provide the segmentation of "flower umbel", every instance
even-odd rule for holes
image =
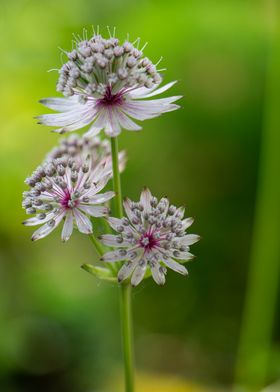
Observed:
[[[187,275],[187,269],[180,263],[176,260],[188,261],[194,257],[189,251],[189,246],[198,241],[200,237],[194,234],[186,234],[186,229],[191,226],[193,222],[193,218],[189,218],[183,219],[184,213],[184,207],[177,208],[169,203],[168,198],[163,198],[158,201],[146,187],[141,193],[140,202],[136,203],[128,199],[124,200],[124,207],[127,217],[120,219],[109,217],[108,222],[118,235],[105,234],[100,237],[101,241],[107,246],[121,248],[107,253],[101,259],[107,262],[113,262],[125,260],[125,262],[119,271],[118,276],[119,282],[123,281],[131,276],[131,282],[133,286],[138,285],[144,277],[147,269],[149,266],[153,278],[157,284],[162,285],[165,283],[165,275],[167,271],[166,266],[182,275]]]
[[[47,98],[40,101],[45,106],[60,113],[54,114],[47,114],[38,116],[39,122],[46,125],[58,127],[54,132],[63,133],[73,131],[91,124],[87,135],[94,136],[104,129],[107,136],[113,137],[119,135],[122,129],[137,131],[142,128],[131,119],[143,121],[179,108],[174,102],[178,100],[180,96],[158,99],[144,100],[162,93],[173,86],[175,82],[171,82],[158,89],[162,79],[156,67],[147,57],[143,57],[143,51],[138,49],[139,39],[134,43],[126,41],[121,45],[116,37],[104,38],[98,34],[89,39],[77,40],[75,49],[67,53],[68,60],[59,71],[60,76],[57,85],[57,91],[62,92],[66,98]]]
[[[106,139],[102,140],[98,137],[86,137],[85,135],[81,136],[76,134],[71,134],[67,137],[61,139],[58,146],[54,147],[48,155],[46,160],[61,158],[73,158],[78,161],[81,166],[83,164],[81,163],[89,157],[91,161],[91,167],[93,168],[97,166],[101,161],[108,159],[108,170],[111,171],[112,169],[111,149],[110,142]],[[126,165],[126,154],[124,150],[119,153],[118,157],[119,161],[119,169],[121,173]]]
[[[26,179],[26,182],[32,189],[23,193],[23,206],[26,210],[27,214],[36,214],[36,216],[29,219],[24,222],[25,226],[43,225],[33,233],[32,238],[33,241],[43,238],[53,231],[65,217],[61,238],[63,241],[67,241],[71,235],[75,224],[78,230],[83,233],[88,234],[92,233],[92,226],[89,216],[96,217],[102,217],[107,215],[109,211],[107,207],[101,204],[111,199],[114,195],[114,192],[99,193],[106,185],[112,174],[112,168],[111,159],[107,157],[103,158],[96,164],[89,154],[85,159],[82,154],[74,157],[65,154],[58,158],[53,158],[49,156],[46,162],[42,165],[38,167],[30,177]]]

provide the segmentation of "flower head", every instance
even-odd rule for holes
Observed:
[[[112,168],[111,149],[110,142],[106,139],[102,140],[98,137],[88,137],[85,135],[81,136],[76,134],[72,134],[67,137],[60,140],[58,146],[54,147],[51,151],[47,156],[46,161],[61,158],[74,158],[78,161],[81,166],[82,162],[88,158],[90,158],[92,168],[96,167],[100,162],[107,159],[108,163],[107,167],[110,172]],[[126,154],[124,150],[119,152],[119,169],[122,173],[126,165]]]
[[[46,125],[58,127],[54,132],[63,133],[79,129],[91,124],[88,134],[92,136],[98,134],[103,128],[107,136],[117,136],[124,129],[136,131],[142,128],[131,119],[143,120],[155,117],[178,108],[174,103],[180,96],[159,99],[145,100],[161,93],[173,86],[175,82],[170,83],[158,89],[162,79],[156,67],[147,57],[143,57],[143,51],[138,49],[139,39],[136,46],[126,40],[122,45],[117,38],[111,37],[107,39],[98,34],[89,39],[77,40],[75,49],[67,53],[68,60],[59,71],[60,76],[57,85],[57,91],[62,92],[65,98],[52,98],[42,99],[40,102],[49,108],[57,111],[60,113],[38,116],[39,122]]]
[[[119,282],[123,281],[131,276],[131,282],[133,286],[138,285],[144,277],[147,269],[149,266],[153,278],[157,284],[161,285],[165,283],[166,266],[181,274],[186,275],[188,270],[180,263],[176,260],[189,260],[194,257],[189,251],[189,246],[199,240],[199,236],[192,234],[186,234],[186,230],[193,222],[192,218],[183,219],[184,213],[184,207],[177,208],[169,203],[168,198],[163,198],[158,201],[146,187],[141,193],[140,202],[136,203],[128,199],[124,200],[124,206],[127,217],[120,219],[109,217],[108,221],[111,226],[118,234],[114,235],[108,234],[100,237],[101,241],[107,246],[120,248],[107,253],[101,258],[106,262],[125,261],[118,274]]]
[[[64,218],[65,219],[61,237],[63,241],[67,241],[71,235],[75,224],[78,230],[83,233],[88,234],[92,233],[92,226],[89,216],[96,217],[106,216],[109,212],[107,207],[101,204],[111,199],[115,193],[111,191],[99,194],[105,186],[112,175],[112,168],[111,159],[106,155],[98,160],[96,159],[96,154],[84,154],[89,151],[88,148],[82,148],[83,139],[77,139],[82,143],[78,146],[81,148],[80,154],[77,153],[77,144],[72,152],[76,149],[76,153],[70,155],[68,150],[69,144],[69,140],[61,143],[60,147],[52,152],[44,163],[36,169],[33,173],[25,182],[29,185],[31,189],[23,193],[23,206],[26,210],[27,214],[37,214],[23,223],[27,226],[40,225],[42,226],[32,234],[32,240],[37,240],[46,236],[54,230]]]

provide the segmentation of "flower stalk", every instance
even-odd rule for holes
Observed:
[[[122,336],[123,352],[124,360],[125,382],[125,392],[134,392],[134,372],[133,365],[134,367],[133,350],[133,336],[132,323],[131,300],[131,285],[128,283],[124,283],[121,285],[120,296],[120,304],[121,326]]]
[[[130,283],[123,283],[120,287],[120,310],[121,328],[123,352],[125,383],[125,392],[134,392],[134,376],[133,343],[131,297],[131,287]],[[113,172],[113,187],[115,194],[115,212],[118,218],[122,218],[123,214],[122,197],[120,174],[118,156],[118,141],[117,137],[111,137],[111,148]]]

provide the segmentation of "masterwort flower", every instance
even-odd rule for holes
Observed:
[[[74,158],[79,162],[80,166],[84,160],[90,157],[91,163],[92,168],[96,167],[101,161],[108,160],[108,170],[112,170],[111,148],[110,143],[107,139],[101,140],[98,136],[94,137],[88,137],[85,135],[81,136],[76,134],[72,134],[67,137],[60,140],[58,146],[54,147],[48,155],[46,161],[59,158]],[[119,153],[118,157],[119,159],[119,169],[121,173],[124,170],[126,165],[126,154],[124,150]]]
[[[32,238],[33,241],[43,238],[53,231],[63,219],[65,219],[62,231],[61,237],[63,241],[67,241],[71,235],[75,224],[78,230],[83,233],[88,234],[92,233],[92,225],[89,216],[96,217],[102,217],[108,215],[109,209],[102,204],[108,201],[114,196],[114,192],[110,191],[104,193],[100,193],[105,186],[112,175],[112,168],[111,159],[107,155],[97,163],[89,154],[85,159],[82,154],[70,156],[66,152],[57,158],[48,157],[45,163],[37,168],[31,176],[24,181],[32,188],[23,194],[23,206],[26,210],[27,214],[36,214],[36,216],[29,219],[24,222],[25,226],[43,225],[33,233]],[[51,154],[60,155],[57,150]]]
[[[110,247],[116,247],[121,249],[108,252],[102,256],[102,260],[108,262],[125,261],[118,274],[119,282],[123,281],[131,276],[131,282],[133,286],[138,285],[144,277],[149,266],[152,276],[157,284],[162,285],[165,283],[165,275],[167,271],[166,266],[182,275],[187,275],[187,269],[178,260],[187,261],[194,257],[189,251],[189,246],[198,241],[200,237],[194,234],[186,234],[186,229],[191,226],[193,222],[193,218],[189,218],[183,219],[184,213],[184,207],[177,208],[169,203],[168,198],[163,198],[159,201],[151,193],[146,187],[141,193],[140,202],[133,202],[126,198],[124,202],[124,207],[127,217],[120,219],[109,217],[108,221],[111,226],[118,234],[114,235],[108,234],[100,236],[100,240],[106,245]]]
[[[98,34],[89,39],[77,39],[74,49],[70,52],[66,52],[69,61],[64,64],[59,71],[59,78],[56,90],[64,94],[65,98],[47,98],[40,101],[45,106],[59,112],[55,114],[46,114],[37,117],[42,124],[58,127],[54,132],[63,133],[76,130],[91,124],[87,135],[94,136],[104,129],[107,136],[112,137],[117,136],[124,129],[136,132],[142,128],[131,119],[141,120],[140,121],[156,117],[164,113],[178,109],[178,105],[174,104],[181,96],[158,99],[149,99],[169,89],[175,82],[169,83],[158,89],[158,87],[162,80],[156,65],[151,62],[147,57],[143,57],[143,51],[138,49],[139,39],[132,43],[126,40],[122,45],[116,37],[104,38]]]

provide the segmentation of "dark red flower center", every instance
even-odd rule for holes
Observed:
[[[145,251],[147,251],[151,250],[159,244],[159,239],[157,238],[155,238],[154,233],[146,232],[141,237],[139,241],[139,245],[145,249]]]
[[[123,94],[120,92],[119,92],[115,94],[112,93],[112,90],[110,86],[107,86],[106,89],[104,96],[100,99],[98,99],[97,104],[103,106],[113,106],[122,104],[123,100]]]
[[[69,191],[70,190],[65,190],[64,193],[63,197],[60,200],[60,205],[66,209],[71,209],[77,206],[78,201],[76,200],[72,200],[71,195]]]

